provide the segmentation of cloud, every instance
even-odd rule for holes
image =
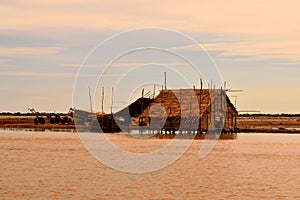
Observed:
[[[155,65],[159,64],[172,67],[183,66],[187,66],[188,64],[184,62],[168,62],[154,63],[147,61],[143,62],[118,62],[111,64],[111,67],[135,67],[147,65],[151,65],[151,64]],[[60,66],[64,67],[79,68],[81,65],[81,63],[62,63],[64,64],[60,64]],[[100,64],[84,64],[83,67],[98,68],[102,67],[101,66]]]
[[[11,60],[9,59],[0,59],[0,64],[4,64],[9,62]]]
[[[250,38],[250,42],[234,43],[222,43],[218,40],[218,44],[208,44],[204,46],[210,50],[223,51],[220,59],[225,59],[231,56],[254,56],[254,59],[289,59],[294,60],[299,57],[299,48],[300,20],[298,13],[300,2],[291,0],[281,1],[273,1],[269,0],[261,1],[248,1],[244,0],[238,1],[233,0],[191,1],[188,4],[178,0],[165,0],[158,5],[150,2],[141,2],[134,0],[110,1],[82,0],[44,1],[28,0],[30,1],[5,0],[0,6],[0,26],[5,29],[20,29],[24,30],[33,29],[35,30],[55,27],[56,29],[81,28],[92,30],[126,30],[133,28],[147,26],[164,27],[193,33],[197,32],[226,34],[229,38],[234,39],[235,37],[246,36]],[[241,57],[235,61],[242,61]]]
[[[188,64],[184,62],[169,62],[163,61],[159,63],[148,62],[150,61],[148,60],[144,62],[117,62],[112,64],[113,67],[139,67],[149,65],[160,65],[174,67],[187,66]]]
[[[0,48],[0,56],[21,56],[23,55],[28,56],[28,55],[32,56],[37,55],[51,55],[59,53],[62,49],[63,48],[53,47],[16,47],[12,48]]]
[[[199,44],[201,49],[202,46],[206,51],[217,51],[218,53],[217,60],[227,60],[238,62],[245,62],[261,60],[285,60],[291,62],[299,61],[300,57],[300,51],[299,47],[300,45],[300,41],[287,40],[283,41],[263,40],[265,41],[247,41],[235,42],[221,43],[223,42],[213,43]],[[199,50],[199,45],[188,45],[186,46],[179,46],[171,49],[177,50],[188,51],[195,51]]]
[[[245,56],[245,58],[236,58],[240,61],[249,61],[270,59],[283,60],[300,60],[300,51],[299,47],[300,45],[300,41],[289,41],[291,40],[281,41],[266,40],[264,41],[251,41],[247,42],[229,43],[224,43],[206,44],[202,45],[208,50],[213,51],[217,50],[222,52],[218,55],[221,58],[231,57],[231,59],[235,57],[241,56]],[[248,59],[247,56],[253,57]]]
[[[199,1],[195,0],[188,3],[178,0],[165,0],[157,4],[150,1],[141,2],[136,0],[108,1],[85,0],[39,1],[34,0],[24,1],[6,1],[0,5],[0,12],[3,16],[0,22],[1,27],[18,29],[22,29],[48,27],[81,27],[97,29],[101,28],[112,29],[125,29],[143,26],[158,26],[171,28],[188,31],[221,32],[228,33],[272,35],[292,34],[295,36],[299,35],[300,22],[298,12],[300,6],[300,2],[292,0],[280,1],[275,1],[267,0],[261,1],[231,0],[225,1],[221,0],[203,1]]]
[[[299,65],[300,67],[300,61],[291,61],[281,62],[280,61],[273,64],[280,65]],[[298,59],[300,60],[300,58]]]
[[[62,63],[64,64],[60,64],[60,66],[65,67],[79,68],[81,65],[80,63]]]
[[[76,74],[72,73],[64,73],[46,72],[35,72],[17,71],[0,71],[0,76],[5,77],[5,76],[10,77],[30,77],[47,78],[74,78]]]

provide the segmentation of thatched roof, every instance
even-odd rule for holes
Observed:
[[[209,89],[178,89],[174,90],[162,90],[158,96],[154,100],[143,112],[142,116],[161,117],[162,115],[166,115],[169,117],[179,117],[177,116],[185,117],[198,116],[202,117],[205,112],[210,112],[213,108],[214,112],[224,111],[226,109],[227,112],[231,112],[236,114],[237,112],[232,103],[231,103],[224,90],[218,89],[209,90]]]
[[[144,98],[139,98],[134,102],[130,104],[130,105],[126,107],[114,114],[116,116],[127,116],[128,114],[132,117],[138,117],[150,104],[154,102],[154,99]]]

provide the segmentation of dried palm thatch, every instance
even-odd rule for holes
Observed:
[[[218,89],[208,90],[210,89],[178,89],[174,90],[162,90],[158,96],[154,100],[143,112],[140,116],[140,119],[146,121],[152,130],[161,128],[163,130],[173,132],[180,130],[195,131],[206,131],[210,129],[220,129],[225,131],[234,130],[235,128],[235,116],[237,115],[237,111],[227,96],[224,90]]]

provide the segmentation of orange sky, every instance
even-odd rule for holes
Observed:
[[[58,73],[69,78],[63,93],[50,92],[46,105],[37,103],[40,109],[50,110],[54,109],[51,104],[52,100],[63,95],[67,99],[71,99],[71,92],[66,92],[72,85],[72,72],[75,76],[77,68],[88,51],[87,42],[91,47],[111,35],[105,31],[114,33],[140,27],[159,27],[177,30],[195,37],[209,52],[219,52],[213,58],[219,66],[223,76],[227,81],[230,87],[244,89],[243,93],[239,94],[238,105],[241,110],[259,110],[263,112],[300,112],[300,85],[298,77],[300,73],[300,17],[299,13],[300,1],[294,0],[257,0],[251,1],[239,0],[181,1],[177,0],[149,1],[126,0],[114,1],[82,0],[54,0],[50,1],[28,0],[3,0],[0,6],[0,45],[1,91],[12,90],[6,96],[15,95],[20,87],[14,85],[22,74],[29,82],[32,78],[32,85],[36,84],[36,74],[47,77],[56,77],[51,75]],[[3,101],[0,110],[13,110],[11,102],[20,105],[19,110],[31,103],[35,98],[24,100],[25,104],[7,96]],[[72,52],[64,54],[68,49],[73,48],[74,41],[80,42],[76,47],[80,49],[82,44],[86,49],[78,55]],[[49,60],[53,61],[53,70],[49,72],[37,67],[31,68],[32,63],[49,66]],[[206,38],[197,37],[198,33],[219,36],[213,42]],[[63,100],[63,106],[55,105],[59,111],[69,107],[71,100]],[[61,68],[71,63],[76,67],[70,71]],[[31,45],[30,41],[40,37],[41,44]],[[41,97],[46,94],[40,92],[31,92],[32,96]],[[49,39],[62,42],[60,43],[44,42]],[[184,46],[180,48],[192,49],[192,46]],[[278,89],[284,96],[278,95]],[[96,33],[91,38],[89,33]],[[254,80],[258,84],[251,84]],[[38,56],[39,60],[34,59]],[[47,83],[51,85],[51,81]]]

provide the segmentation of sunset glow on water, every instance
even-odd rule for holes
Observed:
[[[76,133],[33,132],[16,132],[0,131],[1,173],[0,187],[3,199],[114,199],[213,199],[295,199],[300,198],[299,194],[300,154],[300,135],[284,134],[239,134],[237,140],[219,140],[208,156],[200,160],[197,156],[203,140],[195,140],[192,145],[179,160],[164,168],[155,172],[140,174],[124,173],[107,167],[94,159],[84,147]],[[139,139],[128,137],[124,135],[108,135],[111,141],[130,152],[147,152],[157,150],[170,141],[169,140],[151,139]]]

